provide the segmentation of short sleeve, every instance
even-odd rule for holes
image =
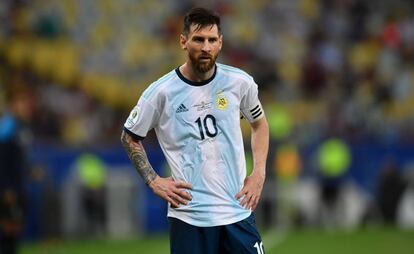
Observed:
[[[243,116],[251,123],[256,121],[264,117],[264,112],[262,106],[258,97],[258,88],[257,84],[252,81],[248,83],[247,91],[245,93],[242,97],[241,100],[240,106],[240,110]]]
[[[157,111],[152,104],[143,97],[141,97],[136,106],[132,110],[129,115],[124,125],[124,130],[134,137],[138,139],[144,139],[149,131],[154,127],[159,116]]]

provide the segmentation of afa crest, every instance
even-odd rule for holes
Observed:
[[[222,94],[221,92],[217,94],[216,103],[217,108],[221,110],[226,110],[228,106],[228,101],[226,97],[225,97],[223,93]]]

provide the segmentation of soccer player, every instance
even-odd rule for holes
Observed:
[[[184,254],[247,253],[264,254],[261,238],[256,228],[253,213],[259,202],[265,178],[265,166],[268,150],[268,125],[258,95],[258,88],[252,77],[240,69],[216,63],[217,57],[221,49],[223,39],[220,26],[220,17],[210,10],[202,8],[193,8],[184,16],[184,26],[180,39],[181,48],[186,51],[187,59],[185,63],[150,85],[143,93],[125,123],[121,139],[133,165],[149,187],[159,196],[169,203],[168,212],[171,253]],[[155,131],[158,140],[172,172],[172,176],[167,178],[159,177],[149,163],[141,141],[152,127]],[[242,135],[240,127],[240,111],[252,128],[251,141],[254,165],[251,175],[246,177],[246,168]]]

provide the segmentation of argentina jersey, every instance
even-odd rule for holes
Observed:
[[[177,68],[150,85],[144,92],[125,123],[124,128],[128,133],[138,138],[144,138],[149,130],[153,128],[171,170],[172,177],[176,180],[190,183],[194,188],[189,191],[193,198],[187,205],[183,205],[177,208],[168,207],[168,216],[177,218],[187,223],[197,226],[204,227],[230,224],[247,218],[251,213],[240,205],[234,196],[241,190],[246,174],[246,168],[242,135],[240,127],[240,112],[248,122],[257,121],[265,115],[258,97],[258,88],[252,77],[239,69],[221,64],[216,64],[214,75],[209,79],[202,82],[193,82],[185,78]]]

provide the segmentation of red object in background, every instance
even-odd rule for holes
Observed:
[[[393,48],[397,48],[401,46],[401,36],[400,32],[396,23],[392,22],[393,23],[388,23],[384,28],[382,36],[384,44],[388,46]]]

